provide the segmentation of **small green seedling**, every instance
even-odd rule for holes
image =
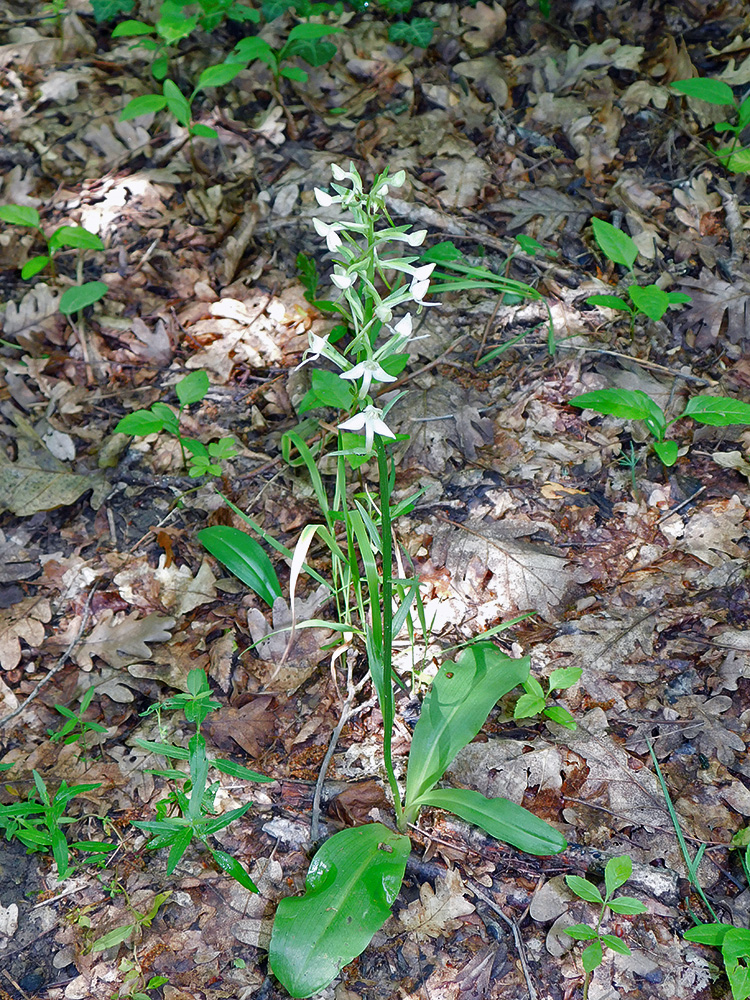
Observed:
[[[55,704],[55,709],[67,720],[59,731],[55,732],[48,728],[48,732],[52,743],[63,741],[66,746],[76,742],[80,742],[82,746],[86,746],[85,734],[90,733],[106,734],[107,728],[93,721],[88,721],[83,718],[91,703],[96,687],[92,684],[80,699],[80,708],[77,714],[64,705]]]
[[[329,62],[337,52],[335,43],[323,40],[326,36],[343,31],[341,27],[316,23],[303,23],[293,26],[285,43],[280,49],[276,50],[264,39],[257,35],[244,38],[236,45],[231,59],[243,68],[251,62],[258,60],[267,64],[272,71],[277,91],[281,77],[302,83],[308,79],[308,73],[300,67],[285,65],[290,59],[299,58],[311,66],[317,67]]]
[[[179,427],[181,414],[186,407],[201,401],[209,390],[209,380],[205,371],[197,370],[187,375],[174,386],[180,404],[176,414],[172,408],[161,402],[153,403],[151,408],[134,411],[121,419],[115,428],[115,432],[139,436],[144,436],[165,431],[177,438],[190,478],[196,478],[206,475],[221,476],[223,472],[222,463],[237,455],[235,440],[231,437],[223,438],[206,446],[198,440],[181,436]]]
[[[235,0],[199,0],[199,10],[190,16],[185,14],[185,0],[164,0],[160,8],[158,18],[154,26],[138,20],[127,20],[116,26],[112,33],[112,38],[138,37],[138,41],[133,45],[154,53],[151,69],[154,78],[162,82],[167,75],[170,55],[175,46],[198,29],[211,33],[216,30],[225,19],[239,23],[246,22],[258,23],[260,16],[258,11]]]
[[[684,304],[692,300],[690,295],[678,292],[666,292],[655,284],[644,285],[633,284],[627,289],[631,303],[619,296],[606,294],[589,296],[586,300],[587,304],[626,312],[630,318],[632,333],[637,314],[642,314],[654,321],[660,320],[671,306]],[[592,222],[595,240],[602,251],[612,262],[625,266],[632,272],[634,263],[639,251],[632,238],[606,221],[594,218]]]
[[[413,0],[377,0],[377,7],[390,16],[398,17],[401,19],[389,26],[388,35],[389,41],[396,44],[410,44],[420,48],[426,48],[431,42],[437,23],[427,18],[420,18],[416,17],[409,20],[404,20],[405,16],[409,14],[413,5]],[[375,6],[370,0],[349,0],[350,5],[360,12]]]
[[[571,730],[577,729],[575,719],[569,711],[561,706],[555,705],[548,706],[547,702],[553,691],[565,690],[575,684],[582,675],[582,668],[567,667],[554,670],[550,675],[547,682],[547,691],[545,692],[540,682],[530,676],[520,684],[525,692],[518,700],[514,709],[514,720],[523,719],[542,714],[555,723]]]
[[[632,861],[628,855],[610,858],[605,867],[605,886],[606,894],[603,898],[599,889],[585,878],[572,875],[565,876],[565,881],[572,892],[581,899],[601,907],[595,927],[584,924],[575,924],[564,929],[565,933],[577,940],[592,942],[582,952],[582,961],[585,974],[583,993],[583,999],[587,1000],[591,974],[603,962],[603,951],[605,946],[622,955],[631,955],[630,949],[617,934],[601,933],[601,925],[608,911],[622,915],[634,915],[647,912],[647,907],[638,899],[628,896],[614,897],[614,892],[628,881],[632,873]]]
[[[147,847],[154,850],[169,848],[167,875],[171,875],[193,839],[198,840],[209,852],[218,866],[252,893],[258,891],[245,867],[233,856],[212,846],[208,838],[244,815],[252,807],[252,802],[220,815],[213,814],[215,796],[219,788],[219,781],[207,784],[208,770],[213,767],[225,774],[255,782],[266,782],[274,780],[231,761],[207,756],[205,739],[200,733],[201,723],[209,713],[221,707],[211,696],[211,690],[205,672],[200,669],[192,669],[187,676],[188,691],[151,706],[143,714],[160,713],[164,710],[182,710],[188,722],[196,726],[196,732],[190,739],[187,749],[176,745],[139,739],[135,741],[142,748],[174,760],[188,760],[189,776],[176,768],[152,769],[148,772],[182,784],[182,788],[175,784],[169,794],[157,804],[157,819],[152,821],[137,821],[132,825],[152,835]]]
[[[49,265],[53,279],[57,277],[55,262],[55,254],[63,248],[105,250],[104,245],[99,236],[79,226],[70,226],[66,225],[59,227],[47,238],[41,226],[41,220],[38,211],[32,207],[12,204],[0,205],[0,220],[7,223],[35,230],[47,244],[47,253],[31,258],[21,269],[21,275],[24,280],[32,278]],[[108,291],[106,284],[100,281],[92,281],[68,289],[61,295],[59,310],[66,315],[76,312],[101,299]]]
[[[95,940],[91,948],[91,952],[99,952],[119,945],[137,935],[141,928],[150,927],[162,904],[168,900],[172,893],[171,889],[157,895],[150,909],[143,912],[138,911],[132,906],[127,892],[123,889],[127,906],[131,913],[133,920],[126,924],[117,926],[99,938]],[[162,977],[160,985],[169,980]],[[127,996],[134,996],[131,992]]]
[[[712,105],[731,107],[737,116],[734,122],[725,121],[715,124],[714,128],[717,133],[731,133],[733,137],[731,145],[727,148],[721,149],[709,147],[726,168],[735,173],[745,173],[750,171],[750,148],[738,147],[740,140],[740,134],[750,123],[750,94],[738,105],[731,87],[724,81],[700,78],[676,81],[671,84],[672,89],[689,97],[701,100]]]
[[[679,447],[677,441],[665,439],[667,427],[686,417],[690,417],[698,423],[715,426],[750,425],[750,405],[734,398],[708,395],[698,395],[691,398],[682,413],[668,421],[662,408],[643,391],[609,388],[579,395],[568,401],[574,406],[625,419],[642,420],[655,439],[652,443],[655,452],[665,466],[673,466],[677,460]]]
[[[131,99],[120,114],[120,121],[133,119],[146,114],[153,114],[166,108],[180,125],[188,129],[191,138],[195,136],[205,138],[214,139],[219,136],[215,129],[202,123],[193,122],[192,109],[193,100],[200,91],[212,87],[223,86],[235,78],[244,67],[242,63],[234,62],[210,66],[201,73],[196,86],[187,99],[174,81],[168,79],[164,80],[162,95],[148,94]]]
[[[51,797],[42,776],[34,769],[32,773],[35,787],[29,794],[27,800],[4,806],[0,805],[0,830],[4,830],[6,840],[17,839],[27,847],[28,854],[39,851],[51,851],[57,868],[58,880],[66,878],[73,869],[69,854],[69,847],[92,856],[93,863],[106,863],[106,855],[117,849],[117,845],[99,841],[76,842],[69,845],[62,828],[66,824],[75,823],[76,819],[64,815],[69,802],[77,796],[99,788],[101,783],[75,785],[70,788],[64,779],[55,794]]]

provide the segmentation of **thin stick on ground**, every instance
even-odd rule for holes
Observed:
[[[511,930],[529,995],[530,1000],[538,1000],[538,994],[534,985],[525,955],[523,940],[516,922],[507,917],[500,907],[475,884],[467,880],[466,886],[509,926]]]

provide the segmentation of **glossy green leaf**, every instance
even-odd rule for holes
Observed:
[[[519,698],[514,708],[513,718],[517,720],[533,717],[541,713],[545,706],[545,697],[534,694],[526,693]]]
[[[267,603],[271,607],[275,599],[281,596],[281,588],[276,573],[268,556],[260,545],[252,538],[238,529],[227,526],[214,526],[198,531],[196,537],[213,556]]]
[[[232,877],[240,884],[251,892],[258,893],[257,887],[241,863],[231,855],[223,851],[211,849],[211,853],[220,868]]]
[[[585,973],[590,973],[601,964],[603,957],[603,950],[600,941],[595,941],[584,950],[581,957]]]
[[[214,139],[218,138],[218,134],[217,130],[210,126],[201,123],[197,123],[192,125],[190,130],[193,135],[203,138],[210,139]]]
[[[393,832],[380,823],[342,830],[325,842],[313,859],[307,875],[305,896],[282,899],[277,909],[269,950],[270,969],[293,997],[309,997],[326,987],[346,965],[361,953],[390,914],[390,909],[399,891],[411,847],[409,839]]]
[[[337,26],[306,22],[295,25],[290,31],[288,35],[288,41],[293,41],[297,39],[303,39],[307,40],[320,38],[335,33],[341,32],[345,29]]]
[[[594,217],[592,223],[595,239],[602,252],[612,261],[631,269],[638,254],[638,248],[633,239],[612,224]]]
[[[721,947],[726,935],[731,928],[731,925],[720,923],[709,923],[696,926],[686,931],[683,936],[688,941],[717,947]]]
[[[575,719],[569,711],[561,706],[552,705],[544,709],[543,714],[553,722],[566,728],[574,731],[577,727]]]
[[[151,25],[131,19],[122,22],[115,27],[111,34],[111,38],[127,37],[131,37],[148,34],[152,33],[154,29]]]
[[[581,394],[569,400],[570,405],[625,419],[632,419],[645,420],[651,413],[651,400],[643,391],[614,388],[610,388]]]
[[[698,422],[714,426],[744,425],[750,423],[750,404],[730,397],[699,395],[691,398],[688,402],[682,415],[691,417]]]
[[[410,22],[402,21],[389,25],[388,36],[390,42],[408,44],[421,48],[426,48],[432,40],[437,23],[429,18],[413,18]]]
[[[464,650],[454,662],[447,661],[442,664],[424,701],[419,719],[413,735],[409,757],[406,790],[406,809],[416,807],[417,800],[439,780],[457,753],[476,736],[497,701],[529,676],[529,656],[513,660],[489,642],[479,642]]]
[[[258,36],[249,36],[240,40],[235,47],[235,51],[239,59],[249,62],[258,59],[270,65],[275,68],[276,63],[276,59],[272,49],[268,42]]]
[[[583,924],[574,924],[562,929],[564,933],[577,940],[594,940],[597,936],[597,932],[590,926]]]
[[[53,233],[48,242],[49,251],[53,252],[62,247],[69,247],[79,249],[91,249],[104,250],[104,244],[99,236],[79,226],[61,226]]]
[[[166,103],[169,110],[180,124],[186,127],[189,125],[191,115],[190,104],[173,80],[166,79],[163,84],[163,92]]]
[[[656,454],[665,466],[670,467],[675,464],[678,456],[679,448],[678,444],[674,439],[661,442],[654,442],[653,446]]]
[[[626,896],[619,896],[609,901],[608,905],[611,910],[616,913],[626,915],[633,915],[647,912],[647,908],[644,903],[634,897]]]
[[[672,89],[689,97],[696,98],[710,104],[719,105],[735,105],[734,95],[731,87],[723,81],[711,79],[695,78],[686,80],[674,81],[671,85]]]
[[[107,294],[108,286],[102,281],[93,281],[67,289],[60,298],[59,311],[66,315],[76,312],[98,301]]]
[[[164,109],[167,105],[167,101],[165,97],[155,94],[148,94],[132,99],[125,107],[120,114],[119,119],[122,121],[133,119],[148,114],[152,114]]]
[[[175,385],[175,389],[181,408],[201,401],[205,396],[210,386],[208,375],[204,370],[195,370],[184,377]]]
[[[113,929],[95,941],[91,947],[91,951],[95,953],[119,945],[128,939],[132,934],[136,926],[135,922],[127,925],[121,925]]]
[[[421,804],[444,809],[477,826],[497,839],[511,845],[524,852],[535,855],[549,855],[559,853],[567,848],[567,841],[556,829],[521,806],[503,798],[487,798],[476,790],[452,789],[433,789],[419,798]]]
[[[623,955],[630,955],[631,951],[627,944],[620,938],[613,934],[603,933],[605,934],[601,934],[601,941],[605,944],[612,950]]]
[[[566,875],[565,881],[569,888],[580,898],[592,903],[601,905],[603,902],[603,898],[598,888],[586,879],[579,876],[571,875]]]
[[[22,277],[25,281],[34,276],[45,268],[50,261],[50,257],[46,255],[41,255],[27,261],[20,272]]]
[[[669,298],[666,292],[654,284],[644,286],[632,285],[627,292],[638,310],[652,320],[657,321],[663,317],[669,306]]]
[[[565,667],[553,670],[548,679],[549,690],[563,690],[567,689],[576,683],[582,675],[583,669],[579,667]]]
[[[632,859],[627,855],[614,857],[609,859],[605,867],[605,884],[607,895],[612,895],[616,889],[620,887],[629,879],[632,874]]]
[[[119,421],[115,428],[115,432],[138,436],[143,436],[160,432],[164,426],[164,421],[159,415],[149,410],[139,410],[128,414]]]
[[[285,78],[300,82],[305,82],[308,78],[308,73],[300,68],[293,66],[284,66],[280,71],[280,75]]]
[[[0,205],[0,220],[10,224],[40,229],[41,221],[40,216],[37,210],[30,206],[26,206],[11,204]]]
[[[605,294],[593,295],[586,298],[586,304],[617,310],[623,310],[628,312],[632,312],[631,306],[625,300],[618,296]]]
[[[224,63],[207,67],[200,75],[193,94],[210,87],[216,87],[223,86],[232,81],[244,68],[242,64],[238,63]]]

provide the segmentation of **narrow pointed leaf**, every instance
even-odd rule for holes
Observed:
[[[692,79],[676,81],[671,84],[672,89],[689,97],[695,98],[714,105],[734,105],[735,101],[733,92],[730,86],[722,80],[696,78]]]
[[[61,297],[59,305],[59,311],[67,315],[80,310],[98,301],[107,294],[108,286],[102,281],[92,281],[79,286],[75,286],[66,290]]]
[[[626,896],[621,896],[609,901],[608,906],[613,912],[624,915],[633,915],[647,912],[647,908],[644,903],[634,897]]]
[[[699,395],[691,398],[688,402],[682,416],[689,416],[701,423],[713,426],[722,426],[750,424],[750,404],[730,397]]]
[[[305,896],[282,899],[277,910],[269,950],[269,962],[272,971],[293,997],[308,997],[325,988],[342,968],[361,953],[390,914],[390,909],[399,891],[411,847],[409,839],[393,832],[380,823],[342,830],[325,842],[313,859],[307,876]]]
[[[579,876],[569,875],[564,877],[567,885],[578,897],[588,902],[600,905],[604,902],[601,894],[597,887],[587,880]]]
[[[259,544],[244,532],[229,526],[214,526],[198,531],[196,537],[213,556],[267,603],[271,607],[275,599],[281,596],[281,588],[276,573],[268,556]]]
[[[630,270],[638,254],[638,248],[633,239],[612,224],[594,217],[592,223],[595,238],[598,245],[607,257],[614,262],[626,266]]]
[[[251,892],[258,893],[259,890],[245,869],[239,861],[231,855],[225,852],[217,850],[211,850],[212,855],[220,868]]]
[[[612,950],[623,955],[631,955],[631,950],[630,949],[621,938],[613,934],[601,934],[601,941],[605,944]]]
[[[435,789],[422,796],[420,804],[437,807],[453,813],[463,819],[478,826],[497,839],[509,844],[526,853],[537,855],[551,855],[565,850],[567,843],[564,837],[557,830],[521,806],[503,798],[487,798],[477,791],[464,789]]]

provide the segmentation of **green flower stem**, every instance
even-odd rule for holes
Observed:
[[[383,632],[382,647],[384,684],[387,684],[390,696],[387,700],[388,704],[381,705],[384,724],[384,761],[393,798],[398,828],[402,830],[406,826],[400,792],[393,768],[392,757],[392,741],[394,717],[394,709],[392,689],[392,654],[393,636],[392,539],[390,509],[390,488],[387,455],[383,441],[379,436],[376,440],[380,486],[381,527]]]

